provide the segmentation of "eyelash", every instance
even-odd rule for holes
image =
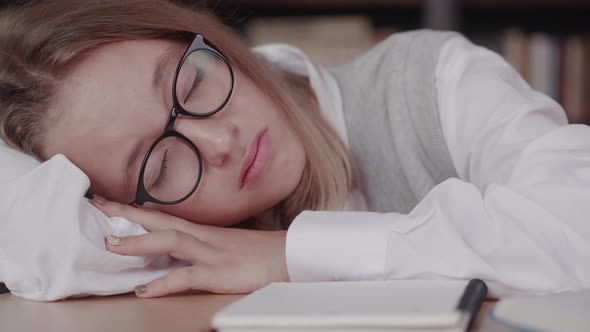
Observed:
[[[199,67],[197,70],[197,73],[194,80],[190,90],[185,99],[184,103],[186,104],[188,101],[192,96],[199,86],[205,75],[204,71],[202,71]]]
[[[162,162],[162,166],[159,174],[158,177],[154,183],[153,187],[158,187],[163,183],[167,176],[167,155],[168,151],[167,149],[164,153],[163,159]]]

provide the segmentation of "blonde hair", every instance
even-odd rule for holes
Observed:
[[[184,7],[165,1],[136,0],[116,1],[97,1],[53,0],[29,6],[4,10],[0,15],[0,136],[10,145],[41,160],[46,159],[43,155],[43,134],[49,118],[48,111],[62,80],[81,58],[107,43],[135,39],[153,39],[186,40],[187,32],[197,32],[203,35],[227,57],[233,67],[242,72],[255,84],[269,95],[279,108],[284,111],[289,121],[301,139],[306,151],[306,162],[302,178],[293,193],[275,207],[274,211],[280,218],[282,227],[287,228],[293,218],[303,210],[328,210],[340,208],[349,194],[356,186],[356,178],[351,159],[347,150],[335,132],[320,114],[317,102],[307,80],[303,77],[275,69],[254,56],[247,45],[229,28],[220,23],[213,15],[202,9]]]

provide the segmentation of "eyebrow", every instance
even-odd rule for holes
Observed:
[[[159,56],[156,62],[152,83],[152,86],[155,93],[157,93],[161,87],[161,84],[166,70],[169,66],[171,62],[172,57],[177,54],[177,46],[170,46]]]
[[[170,65],[172,59],[177,52],[177,46],[170,46],[158,57],[155,63],[154,72],[152,80],[152,87],[154,94],[161,94],[162,90],[162,84],[166,71]],[[134,171],[139,168],[138,164],[142,151],[142,147],[141,140],[139,140],[134,143],[126,163],[126,177],[124,185],[126,191],[133,191],[135,190],[133,181],[135,176]],[[138,172],[136,176],[139,176]]]

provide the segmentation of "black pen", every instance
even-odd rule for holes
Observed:
[[[466,332],[470,330],[474,320],[484,300],[486,299],[488,290],[487,285],[482,280],[478,279],[472,279],[468,283],[458,304],[456,309],[471,314],[470,319],[466,329]]]

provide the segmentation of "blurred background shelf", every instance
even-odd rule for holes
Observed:
[[[302,7],[339,6],[362,7],[376,5],[384,7],[388,7],[400,5],[422,5],[427,0],[230,0],[225,2],[237,5],[279,7],[291,6]],[[588,1],[582,0],[484,0],[461,0],[456,2],[466,6],[507,7],[521,7],[540,6],[561,7],[565,6],[584,7],[588,7]],[[218,0],[206,2],[215,4]],[[447,2],[443,0],[439,2]]]
[[[459,31],[475,43],[486,47],[504,56],[534,88],[545,93],[563,105],[572,123],[590,123],[590,0],[207,0],[203,2],[227,24],[237,29],[254,45],[275,42],[285,42],[301,48],[318,62],[330,65],[346,62],[361,54],[378,42],[395,32],[424,28]],[[179,1],[194,3],[190,0]]]
[[[396,25],[400,24],[392,19],[401,19],[402,24],[407,21],[413,22],[412,29],[422,27],[463,31],[496,29],[508,26],[520,26],[528,30],[559,32],[568,31],[590,31],[590,0],[206,0],[201,2],[214,9],[222,16],[229,18],[228,24],[239,25],[240,21],[252,19],[261,16],[292,16],[358,14],[367,15],[379,23]],[[194,3],[194,0],[184,0],[183,2]],[[228,13],[232,13],[233,18],[227,17]],[[380,22],[389,19],[389,22]]]

